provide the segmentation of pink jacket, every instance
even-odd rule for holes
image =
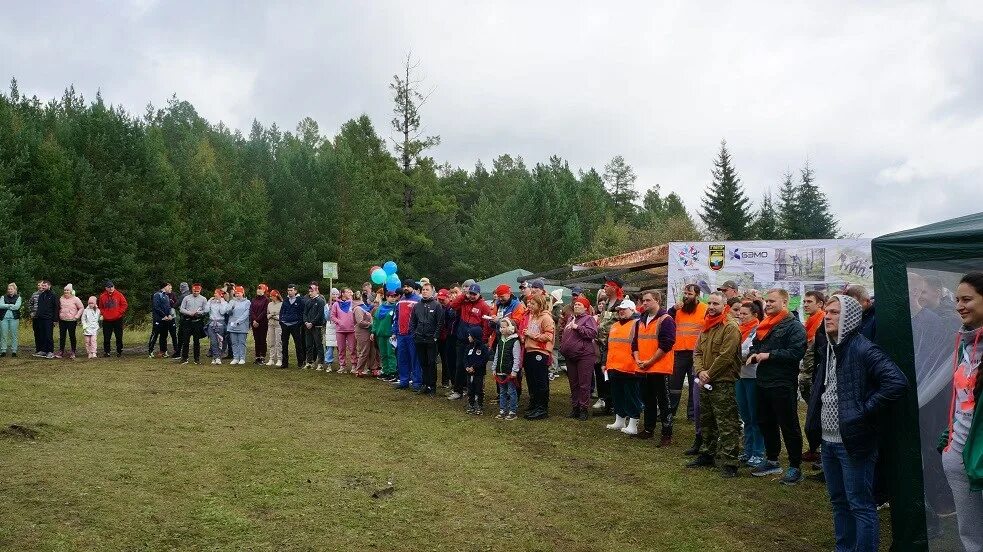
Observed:
[[[59,319],[63,321],[71,321],[80,319],[85,307],[79,298],[74,296],[70,298],[66,298],[62,294],[59,298]]]
[[[347,313],[343,312],[340,306],[342,301],[335,301],[330,308],[330,316],[331,320],[335,325],[336,333],[355,333],[354,309],[362,307],[355,306],[354,301],[350,301],[350,306]]]

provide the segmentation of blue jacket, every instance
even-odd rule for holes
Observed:
[[[171,309],[172,309],[169,297],[164,292],[159,290],[153,295],[152,306],[152,319],[154,323],[158,323],[171,314]]]
[[[231,333],[248,333],[250,325],[249,319],[251,304],[250,300],[244,298],[240,300],[235,299],[229,303],[230,307],[226,330]]]
[[[298,295],[293,305],[291,305],[288,297],[283,297],[280,314],[280,323],[287,325],[294,325],[302,323],[305,305],[305,301],[303,297]]]
[[[851,455],[865,455],[878,447],[878,416],[888,403],[901,397],[909,383],[900,369],[881,348],[862,335],[858,329],[849,333],[832,348],[836,358],[836,377],[839,414],[839,428],[844,446]],[[815,381],[809,401],[806,430],[821,434],[822,393],[825,389],[829,347],[815,350],[816,370]]]

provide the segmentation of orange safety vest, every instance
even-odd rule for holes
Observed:
[[[658,335],[662,322],[669,316],[666,314],[656,320],[655,323],[643,324],[641,318],[636,323],[635,331],[637,338],[638,358],[642,361],[646,361],[654,357],[659,349]],[[674,369],[674,351],[670,351],[653,365],[646,369],[640,370],[640,372],[648,374],[672,374]]]
[[[634,320],[624,324],[617,320],[610,328],[608,339],[608,345],[606,369],[628,374],[634,374],[637,370],[637,366],[634,360],[631,348],[631,342],[633,329],[635,325]]]
[[[688,314],[682,311],[681,305],[677,305],[675,313],[676,331],[676,340],[673,349],[675,351],[694,351],[696,346],[697,340],[703,328],[707,305],[703,303],[698,303],[696,310],[692,313]]]

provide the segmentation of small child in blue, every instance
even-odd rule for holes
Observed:
[[[468,335],[469,348],[464,360],[464,364],[468,380],[468,400],[466,412],[470,414],[482,415],[484,381],[486,373],[486,365],[489,355],[489,351],[482,338],[482,331],[480,327],[473,327]]]
[[[515,323],[510,318],[503,318],[500,322],[499,326],[501,337],[496,343],[492,365],[494,370],[493,374],[499,390],[499,412],[495,419],[516,420],[518,397],[518,385],[520,373],[521,346],[517,337]]]

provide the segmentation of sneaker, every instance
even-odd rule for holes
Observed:
[[[602,410],[606,408],[606,404],[604,399],[599,399],[593,404],[592,408],[595,410]]]
[[[517,416],[516,412],[510,412],[505,416],[505,420],[510,420],[508,421],[514,420],[518,417]]]
[[[76,354],[77,353],[74,352],[70,353],[69,358],[70,360],[74,360],[76,358]]]
[[[196,359],[195,358],[194,363],[195,365],[199,365],[201,364],[200,360]]]
[[[153,353],[149,353],[148,358],[152,359],[157,357],[156,356],[154,353]]]
[[[2,358],[6,357],[6,352],[0,352],[0,358]]]
[[[303,370],[306,370],[311,368],[311,364],[310,363],[306,363],[301,366],[302,371]]]
[[[116,357],[119,358],[123,357],[122,356],[122,352],[120,351],[116,353]]]
[[[222,363],[222,359],[220,358],[214,358],[213,361],[213,363],[217,365],[221,365]]]
[[[469,403],[468,403],[465,408],[465,412],[469,414],[473,414],[475,409],[473,405]]]
[[[323,367],[321,364],[319,364],[314,367],[315,371],[323,371],[324,368]]]
[[[504,410],[500,410],[496,416],[495,415],[495,419],[501,420],[504,419],[506,414]]]
[[[108,351],[103,354],[104,359],[105,358],[109,358],[111,355]]]
[[[267,366],[273,366],[274,362],[271,358],[270,360],[269,360],[264,364]]]
[[[338,374],[346,374],[347,372],[347,370],[343,367],[339,367],[339,368],[337,371]]]
[[[45,356],[46,359],[51,359],[60,358],[60,355],[57,356],[53,353],[48,353]]]
[[[275,364],[276,367],[282,367],[282,363],[281,361],[277,361]]]
[[[51,358],[60,359],[63,357],[63,353],[61,352],[57,352],[59,353],[53,353],[53,356],[49,356],[48,358]]]
[[[43,357],[46,355],[43,353],[38,351],[34,353],[31,355],[34,357]],[[108,356],[108,354],[105,355]]]
[[[803,475],[800,468],[791,467],[786,470],[784,475],[781,480],[780,483],[784,485],[795,485],[799,483],[803,480]]]
[[[462,398],[462,394],[455,392],[454,392],[447,396],[448,401],[449,400],[458,400]]]
[[[12,352],[10,356],[13,358],[17,358],[18,356],[16,352]]]
[[[180,365],[187,365],[189,364],[189,360],[185,360],[187,359],[180,361]]]
[[[477,407],[476,409],[475,407],[473,414],[479,416],[483,414],[481,407]]]
[[[782,469],[778,462],[768,461],[770,460],[764,460],[760,465],[751,472],[752,476],[761,477],[782,474]]]
[[[327,375],[327,373],[332,373],[333,371],[333,366],[330,364],[328,364],[324,366],[324,371]]]
[[[755,469],[759,467],[764,464],[766,460],[762,457],[756,456],[751,456],[746,463],[750,468]]]

